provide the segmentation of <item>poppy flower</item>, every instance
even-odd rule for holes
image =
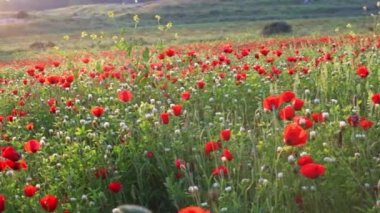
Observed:
[[[19,160],[20,158],[20,154],[13,148],[15,147],[9,146],[5,146],[7,147],[2,147],[1,150],[1,155],[2,157],[10,160],[15,162]]]
[[[233,156],[229,149],[225,148],[222,153],[222,157],[226,158],[228,161],[229,161],[233,160]]]
[[[281,97],[281,101],[284,102],[290,102],[296,97],[294,93],[295,92],[289,91],[285,91],[280,95]]]
[[[27,141],[24,145],[24,151],[28,153],[35,153],[39,151],[41,147],[41,146],[40,142],[34,139]]]
[[[6,211],[5,210],[5,205],[6,197],[4,195],[0,194],[0,212]]]
[[[23,159],[20,160],[15,163],[14,171],[15,170],[27,170],[28,166],[25,160]]]
[[[56,196],[47,194],[49,195],[46,195],[40,199],[40,204],[44,210],[48,212],[52,212],[57,208],[58,204],[58,198]]]
[[[104,112],[104,108],[100,106],[94,106],[96,107],[92,107],[91,111],[92,115],[96,116],[97,117],[103,116],[102,115]]]
[[[313,179],[317,178],[321,176],[325,173],[325,167],[323,165],[314,163],[309,163],[301,167],[300,172],[302,175],[308,178]]]
[[[181,99],[185,101],[188,100],[189,100],[191,95],[189,91],[185,91],[181,93]]]
[[[38,190],[38,188],[32,185],[27,185],[25,186],[24,187],[24,195],[27,197],[33,197],[34,195]]]
[[[171,57],[175,55],[176,54],[175,50],[171,49],[167,49],[166,51],[166,55],[169,57]]]
[[[294,123],[287,125],[284,130],[284,134],[283,135],[285,144],[291,146],[300,146],[306,144],[308,138],[308,134],[307,133],[302,127],[295,123]]]
[[[223,129],[225,130],[221,130],[220,135],[220,139],[226,141],[230,140],[231,136],[231,130],[229,129]]]
[[[279,96],[270,96],[266,97],[263,101],[263,106],[264,110],[270,111],[278,109],[281,104],[281,101]]]
[[[34,129],[34,124],[32,123],[28,123],[25,127],[26,129],[30,131]]]
[[[324,117],[322,112],[314,112],[316,113],[312,113],[311,118],[312,116],[313,121],[317,123],[321,123],[325,122],[325,117]]]
[[[183,208],[178,211],[178,213],[209,213],[211,212],[200,207],[194,206],[188,206],[190,207]]]
[[[362,129],[367,130],[373,126],[374,124],[373,122],[363,117],[360,119],[359,125]]]
[[[106,179],[106,178],[108,175],[108,169],[103,167],[99,168],[97,168],[94,173],[95,177],[97,178]]]
[[[185,168],[186,166],[186,162],[184,160],[180,159],[176,159],[175,161],[175,165],[177,169]]]
[[[47,103],[48,103],[48,106],[53,106],[57,104],[57,102],[55,98],[50,98]]]
[[[115,193],[117,193],[121,190],[122,186],[122,184],[120,182],[116,181],[109,183],[108,188],[109,190]]]
[[[377,94],[373,94],[371,98],[373,103],[376,104],[380,104],[380,93],[375,93]]]
[[[162,123],[164,124],[168,124],[169,122],[169,113],[165,112],[163,113],[161,113],[160,118]]]
[[[293,105],[294,110],[298,111],[301,110],[304,105],[304,101],[300,99],[296,98],[294,98],[292,102],[292,107]]]
[[[297,162],[299,166],[303,166],[310,163],[314,163],[314,162],[311,156],[307,155],[303,155],[305,156],[301,156],[298,160]]]
[[[228,168],[222,165],[220,165],[213,169],[212,174],[214,176],[227,176],[228,174]]]
[[[208,155],[212,152],[217,150],[221,148],[221,144],[220,142],[210,141],[208,142],[204,145],[205,154]]]
[[[128,102],[132,100],[133,96],[132,92],[128,90],[122,90],[118,92],[117,95],[119,100],[123,102]]]
[[[362,78],[366,78],[369,74],[368,68],[367,67],[363,65],[364,66],[360,66],[358,67],[356,72],[358,76]]]
[[[0,171],[4,171],[10,169],[14,169],[16,164],[16,163],[8,159],[4,159],[6,160],[0,160]]]
[[[49,108],[50,113],[55,114],[57,110],[56,106],[54,105]]]
[[[360,117],[358,115],[354,114],[352,115],[350,115],[347,120],[347,122],[350,126],[355,127],[357,127],[358,126],[360,121]]]
[[[196,82],[196,84],[199,89],[203,89],[205,86],[205,82],[202,80],[200,80]]]
[[[308,129],[312,127],[313,126],[313,122],[307,117],[303,116],[295,116],[293,119],[294,122],[299,125],[305,129]]]
[[[182,113],[182,106],[178,104],[174,105],[171,107],[171,108],[173,112],[174,115],[176,116],[180,116]]]
[[[295,116],[295,112],[292,106],[286,106],[280,110],[279,113],[279,117],[283,120],[290,120]]]

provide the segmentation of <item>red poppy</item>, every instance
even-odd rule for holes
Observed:
[[[94,116],[98,117],[102,116],[102,115],[104,112],[104,108],[100,106],[94,106],[96,107],[92,107],[91,112]]]
[[[178,213],[209,213],[211,212],[200,207],[194,206],[188,206],[190,207],[183,208],[178,211]]]
[[[301,156],[298,160],[297,162],[299,166],[303,166],[310,163],[314,163],[314,162],[311,156],[307,155],[303,155],[305,156]]]
[[[55,98],[50,98],[47,103],[48,103],[49,106],[53,106],[57,104],[57,102]]]
[[[44,210],[48,212],[52,212],[57,208],[58,204],[58,198],[56,196],[52,195],[46,195],[40,199],[40,204]]]
[[[369,74],[368,68],[365,66],[363,65],[358,67],[356,72],[358,76],[362,78],[366,78]]]
[[[0,160],[0,171],[4,171],[10,169],[14,169],[16,164],[16,163],[8,159],[4,159],[6,160]]]
[[[96,178],[106,179],[106,178],[108,175],[108,169],[103,167],[99,167],[101,168],[97,168],[94,173],[94,174]]]
[[[229,161],[233,160],[233,156],[229,149],[225,148],[222,153],[222,157],[224,157]]]
[[[132,92],[128,90],[122,90],[118,92],[117,95],[119,100],[123,102],[128,102],[132,100],[133,96]]]
[[[265,98],[263,102],[263,106],[264,110],[270,111],[278,109],[281,104],[281,100],[279,96],[269,96]]]
[[[161,113],[160,118],[161,118],[161,122],[164,124],[168,124],[169,122],[169,113],[165,112],[163,113]]]
[[[313,179],[317,178],[323,175],[325,171],[325,167],[323,165],[314,163],[309,163],[301,167],[300,171],[302,175],[308,178]]]
[[[377,94],[373,94],[371,98],[373,103],[376,104],[380,104],[380,93],[375,93]]]
[[[109,183],[108,188],[109,190],[115,193],[118,193],[122,188],[122,184],[120,182],[116,181]]]
[[[296,97],[294,93],[295,92],[289,91],[284,91],[281,95],[281,101],[284,102],[290,102]]]
[[[1,155],[2,157],[10,160],[15,162],[19,160],[20,158],[20,154],[13,148],[15,147],[9,146],[5,146],[7,147],[2,147],[1,150]]]
[[[24,145],[24,151],[28,153],[35,153],[39,151],[41,147],[41,146],[40,142],[34,139],[27,141]]]
[[[23,159],[20,160],[15,163],[15,168],[13,169],[18,170],[25,170],[29,167],[28,166],[25,160]]]
[[[295,116],[293,119],[294,122],[299,125],[305,129],[308,129],[312,127],[313,126],[313,122],[308,118],[304,116]]]
[[[279,113],[279,117],[283,120],[290,120],[295,116],[295,112],[292,106],[286,106],[280,110]]]
[[[212,174],[214,176],[227,176],[228,174],[228,168],[222,165],[220,165],[213,169]]]
[[[32,185],[27,185],[25,186],[24,187],[24,195],[27,197],[33,197],[34,195],[38,190],[38,188]]]
[[[186,162],[184,160],[180,159],[176,159],[175,161],[175,165],[177,169],[185,168],[186,166]]]
[[[325,117],[324,117],[322,112],[315,112],[314,114],[313,112],[311,116],[314,122],[319,123],[325,122]]]
[[[175,55],[176,54],[175,50],[171,49],[167,49],[166,51],[166,55],[169,57],[171,57]]]
[[[304,101],[300,99],[296,98],[294,98],[292,102],[292,107],[293,105],[294,110],[298,111],[301,110],[304,105]]]
[[[174,105],[171,107],[171,108],[173,112],[174,115],[176,116],[180,116],[182,113],[182,106],[178,104]]]
[[[202,80],[200,80],[196,82],[197,86],[199,89],[203,89],[205,86],[205,82]]]
[[[208,155],[212,152],[217,150],[221,148],[221,144],[220,142],[210,141],[208,142],[204,145],[205,154]]]
[[[49,84],[56,84],[60,82],[61,78],[60,76],[54,75],[50,75],[52,76],[48,76],[46,79]]]
[[[32,123],[28,123],[25,127],[28,131],[29,129],[29,131],[34,129],[34,124]]]
[[[55,105],[51,106],[49,109],[50,113],[55,114],[57,109]]]
[[[221,130],[220,135],[220,139],[226,141],[230,140],[231,136],[231,130],[229,129],[223,129],[225,130]]]
[[[352,115],[350,115],[347,120],[348,124],[351,126],[356,127],[358,126],[360,121],[360,117],[358,115],[354,114]]]
[[[184,100],[189,100],[191,95],[189,91],[185,91],[181,93],[181,99]]]
[[[6,197],[4,195],[0,194],[0,212],[6,211],[5,210],[5,205]]]
[[[295,123],[293,123],[288,125],[287,125],[284,130],[284,134],[283,135],[285,144],[289,145],[290,146],[300,146],[306,144],[308,138],[308,134],[307,133],[302,127]]]
[[[367,130],[373,126],[374,124],[373,122],[363,117],[360,119],[359,125],[362,129]]]

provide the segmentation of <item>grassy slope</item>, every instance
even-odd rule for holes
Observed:
[[[125,27],[131,32],[134,25],[131,17],[137,13],[141,18],[138,31],[128,34],[129,37],[141,38],[148,43],[156,42],[158,37],[163,36],[171,40],[176,31],[181,37],[175,42],[184,42],[204,40],[217,40],[229,38],[242,39],[257,37],[263,25],[271,20],[289,20],[294,26],[294,35],[327,34],[333,33],[336,27],[343,28],[349,22],[353,23],[357,31],[366,32],[371,24],[363,15],[377,12],[373,1],[361,0],[316,0],[311,4],[306,5],[296,0],[236,0],[232,1],[222,0],[161,0],[144,4],[132,5],[117,5],[113,4],[97,5],[83,5],[36,12],[31,13],[31,17],[27,24],[4,26],[0,26],[0,58],[4,58],[11,51],[13,52],[18,49],[27,49],[32,42],[50,40],[60,44],[63,35],[68,34],[75,38],[83,31],[96,32],[104,31],[110,33],[114,32],[121,27]],[[154,15],[161,15],[163,24],[173,20],[175,27],[171,32],[164,35],[156,29]],[[116,16],[114,22],[107,17],[107,11],[114,11]],[[88,46],[86,42],[81,41],[79,45],[72,41],[71,45],[78,49],[78,45]],[[368,5],[370,11],[366,13],[361,9],[364,4]],[[10,15],[2,13],[0,17]]]

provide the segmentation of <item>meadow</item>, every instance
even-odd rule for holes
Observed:
[[[321,15],[304,21],[298,12],[288,22],[292,24],[294,33],[267,38],[260,35],[259,31],[268,21],[251,21],[229,15],[231,20],[177,25],[158,15],[148,20],[138,15],[129,16],[129,27],[124,29],[120,22],[125,16],[113,6],[97,7],[105,25],[102,32],[82,24],[63,30],[50,19],[41,19],[45,24],[50,22],[47,32],[39,34],[43,28],[32,24],[11,33],[1,38],[0,87],[0,212],[156,212],[203,213],[330,212],[375,213],[380,211],[380,65],[377,16],[342,17],[326,18],[321,7],[326,2],[322,1],[314,7],[321,11]],[[95,18],[93,6],[76,6],[68,8],[45,11],[43,15],[58,15],[57,11],[73,12],[87,8]],[[57,45],[48,49],[30,50],[28,44],[39,40],[45,42],[50,40]],[[331,0],[332,8],[341,6],[352,12],[358,1],[348,1],[344,4]],[[173,9],[173,4],[169,9],[153,10],[166,14],[183,8]],[[238,7],[228,0],[218,6]],[[203,12],[196,7],[186,13]],[[292,9],[300,7],[283,0]],[[139,8],[141,14],[152,6]],[[262,11],[266,8],[266,1],[262,1]],[[243,1],[249,9],[249,1]]]

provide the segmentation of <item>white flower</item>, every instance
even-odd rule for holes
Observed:
[[[296,159],[295,158],[293,155],[289,155],[288,158],[288,162],[290,163],[295,162]]]

